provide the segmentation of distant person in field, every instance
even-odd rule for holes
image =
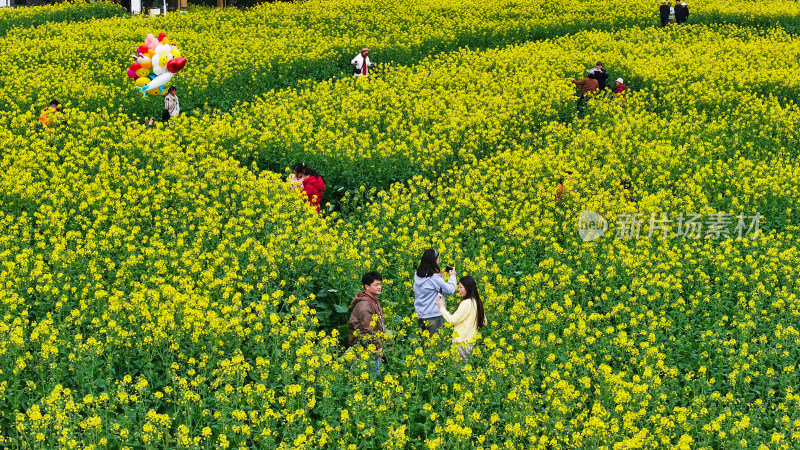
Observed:
[[[682,6],[680,0],[678,0],[675,5],[674,8],[674,17],[675,23],[681,24],[679,23],[681,23],[683,7]]]
[[[599,92],[599,84],[594,78],[594,74],[590,72],[587,77],[579,81],[574,78],[570,79],[574,84],[578,85],[580,94],[577,103],[577,109],[579,114],[583,114],[584,109],[587,104],[589,99]]]
[[[590,69],[588,73],[593,75],[593,77],[597,82],[600,90],[602,91],[606,89],[606,82],[609,76],[608,72],[603,68],[603,63],[599,60],[594,68]]]
[[[661,27],[665,27],[667,24],[669,19],[671,6],[670,8],[670,5],[666,3],[668,2],[666,0],[662,0],[660,8],[660,15]]]
[[[368,77],[369,75],[369,69],[375,64],[370,61],[368,56],[369,52],[369,48],[363,48],[359,54],[354,57],[351,61],[351,63],[354,67],[354,77],[361,77],[359,76]]]
[[[440,255],[436,249],[426,249],[423,254],[419,265],[414,276],[413,288],[415,299],[415,310],[418,316],[418,326],[423,331],[428,331],[429,337],[433,337],[444,324],[443,317],[435,303],[438,295],[451,295],[455,293],[457,276],[454,268],[450,267],[446,268],[450,278],[446,282],[443,276],[445,272],[440,269]]]
[[[43,129],[43,127],[50,126],[60,121],[64,124],[67,122],[63,120],[62,114],[63,110],[60,104],[57,100],[53,99],[46,108],[41,111],[36,127],[37,131]]]
[[[136,128],[140,133],[142,133],[150,129],[155,127],[155,121],[156,121],[155,117],[146,117],[146,119],[143,125]]]
[[[689,10],[687,5],[685,1],[680,3],[680,15],[676,11],[676,15],[678,22],[678,23],[682,24],[687,22],[689,15]]]
[[[599,84],[595,77],[594,73],[590,72],[587,75],[587,77],[580,80],[573,78],[571,80],[575,85],[579,86],[581,99],[587,95],[592,95],[596,93],[599,89]]]
[[[323,179],[316,171],[312,169],[306,164],[302,163],[299,163],[294,166],[294,173],[296,177],[301,176],[300,180],[302,184],[302,188],[312,206],[316,207],[318,213],[320,210],[320,206],[325,185]]]
[[[352,311],[348,324],[348,346],[352,347],[359,342],[366,346],[373,344],[376,350],[372,355],[370,364],[370,373],[376,375],[380,374],[383,355],[383,348],[380,336],[375,335],[379,333],[386,333],[382,308],[377,298],[382,292],[382,278],[379,272],[371,271],[363,275],[361,281],[364,291],[356,294],[350,305]]]
[[[613,91],[613,93],[616,97],[620,98],[624,98],[625,97],[625,93],[626,87],[622,78],[617,78],[615,81],[615,87]]]
[[[571,171],[565,171],[565,175],[559,178],[557,185],[555,197],[556,205],[560,205],[575,191],[572,188],[573,180],[572,176],[573,172]]]
[[[454,325],[454,334],[452,342],[457,343],[460,356],[467,361],[474,347],[474,339],[479,329],[487,324],[483,303],[480,297],[475,280],[470,276],[464,276],[459,281],[458,290],[461,300],[455,313],[450,314],[441,295],[437,296],[436,303],[439,311],[446,321]]]
[[[618,186],[618,190],[623,199],[628,203],[634,203],[634,199],[632,189],[632,184],[630,180],[626,178],[622,178]]]
[[[668,24],[670,24],[674,23],[675,19],[675,9],[670,2],[668,5],[670,8],[670,13],[668,19]]]
[[[171,86],[168,90],[167,94],[165,97],[165,102],[164,111],[170,116],[166,119],[168,120],[177,116],[180,114],[180,108],[178,99],[176,94],[177,90],[175,86]],[[164,113],[162,118],[166,116]]]
[[[290,187],[292,189],[302,189],[303,185],[302,183],[304,176],[304,170],[306,165],[303,163],[298,163],[293,166],[291,177],[289,177]]]

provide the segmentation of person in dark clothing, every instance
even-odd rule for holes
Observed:
[[[665,27],[668,23],[670,12],[671,7],[670,6],[667,2],[666,0],[662,0],[662,3],[660,7],[660,15],[661,27]]]
[[[601,61],[598,61],[593,69],[589,70],[589,74],[593,75],[593,78],[597,81],[599,90],[602,91],[606,89],[606,82],[609,76],[608,72],[604,69]]]
[[[689,10],[687,5],[685,1],[684,1],[680,3],[681,11],[679,18],[676,10],[676,16],[678,20],[678,23],[686,23],[688,19],[689,15]],[[676,8],[677,10],[677,5]]]
[[[679,24],[683,23],[682,22],[683,12],[683,8],[680,1],[676,1],[676,5],[674,7],[674,14],[675,22]]]

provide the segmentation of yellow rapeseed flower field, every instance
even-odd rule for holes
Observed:
[[[85,3],[1,11],[0,194],[0,445],[12,448],[794,448],[800,436],[800,301],[797,296],[800,111],[798,105],[798,2],[716,0],[691,5],[689,25],[657,28],[658,2],[601,5],[572,0],[558,2],[446,0],[381,4],[359,0],[267,4],[244,11],[201,9],[157,19],[123,16],[115,5]],[[467,362],[450,343],[452,325],[425,343],[416,323],[412,282],[422,251],[433,246],[461,274],[475,277],[489,318]],[[175,79],[185,114],[145,130],[140,116],[160,111],[162,98],[142,98],[123,74],[130,54],[147,33],[164,30],[190,63]],[[373,346],[344,348],[349,303],[369,269],[383,273],[381,300],[388,332],[381,338],[386,359],[381,375],[369,375]],[[583,78],[598,59],[629,87],[624,98],[604,93],[579,104],[570,77]],[[284,178],[295,161],[320,169],[327,185],[321,215]],[[361,46],[369,46],[380,64],[369,79],[352,79],[348,62]],[[40,110],[54,96],[66,106],[51,124],[36,126]],[[589,224],[603,233],[586,237]]]

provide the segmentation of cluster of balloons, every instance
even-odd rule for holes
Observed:
[[[164,32],[161,32],[157,38],[150,34],[146,36],[144,44],[138,47],[136,54],[132,55],[133,60],[127,72],[127,76],[135,81],[136,87],[142,91],[143,95],[158,95],[163,93],[164,85],[172,79],[173,75],[183,69],[186,64],[186,59],[182,57],[177,47],[170,45],[169,40]]]

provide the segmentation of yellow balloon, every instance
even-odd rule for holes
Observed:
[[[176,58],[181,57],[180,52],[177,48],[172,48],[171,50],[172,56]]]
[[[160,95],[160,91],[159,88],[154,88],[147,91],[148,94],[153,96]]]
[[[167,66],[166,65],[168,61],[168,57],[167,53],[161,53],[159,58],[158,65],[161,67]]]
[[[155,54],[155,50],[153,49],[149,49],[148,52],[148,56],[151,57]]]
[[[150,70],[151,69],[142,67],[142,68],[139,69],[135,71],[137,77],[145,77],[150,74]]]
[[[145,76],[138,78],[135,82],[136,86],[141,87],[145,86],[146,85],[150,82],[150,79],[147,77],[143,77]]]
[[[162,44],[169,44],[169,40],[168,37],[165,36],[160,42]]]
[[[141,67],[145,69],[149,69],[153,66],[152,65],[151,61],[145,60],[144,60],[140,62]]]

